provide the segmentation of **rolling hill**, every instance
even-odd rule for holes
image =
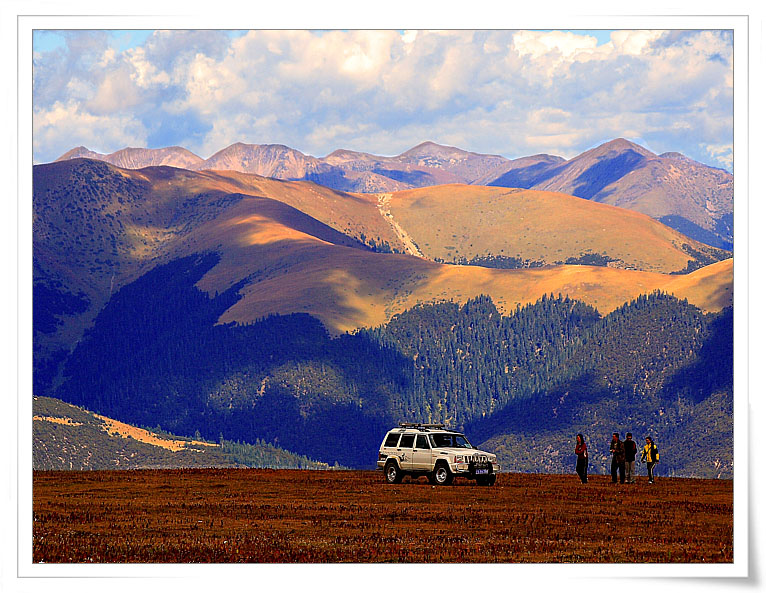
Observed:
[[[730,257],[730,253],[697,242],[645,215],[632,211],[600,204],[556,192],[453,185],[445,185],[393,193],[389,201],[392,215],[429,259],[454,263],[478,262],[499,267],[525,267],[569,263],[579,263],[667,273],[685,271],[691,261],[692,269]]]
[[[322,158],[309,156],[284,145],[234,143],[205,160],[179,147],[156,149],[127,148],[107,155],[99,154],[82,147],[74,149],[61,156],[57,161],[83,157],[103,160],[121,167],[137,169],[150,166],[167,165],[194,170],[229,170],[288,180],[306,180],[343,191],[374,193],[394,192],[421,187],[456,183],[554,191],[641,212],[699,241],[715,247],[731,250],[733,245],[733,176],[724,170],[704,165],[675,152],[658,155],[636,144],[623,139],[615,139],[567,160],[557,156],[537,155],[510,160],[502,156],[473,153],[452,147],[425,142],[397,156],[381,156],[347,150],[337,150]]]
[[[216,443],[193,438],[175,436],[157,429],[149,430],[130,425],[89,411],[54,398],[33,397],[33,470],[71,470],[158,469],[204,467],[259,467],[284,468],[329,469],[329,465],[312,461],[303,456],[293,454],[268,444],[250,445],[225,441]]]

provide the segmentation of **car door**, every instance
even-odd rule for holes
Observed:
[[[430,471],[432,468],[432,451],[427,436],[424,434],[418,434],[416,438],[412,456],[412,469],[415,471]]]
[[[399,459],[400,469],[407,471],[411,471],[413,466],[413,450],[416,435],[413,433],[406,433],[402,435],[395,453]]]

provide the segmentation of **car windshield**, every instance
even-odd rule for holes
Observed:
[[[472,446],[465,436],[460,434],[438,433],[436,434],[429,435],[434,448],[442,447],[457,448],[465,448],[469,449],[473,448]]]

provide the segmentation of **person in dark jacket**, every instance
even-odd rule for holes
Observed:
[[[617,483],[617,474],[619,470],[620,483],[625,483],[625,451],[623,443],[619,438],[619,433],[614,432],[610,446],[610,452],[612,455],[611,469],[612,483]]]
[[[658,448],[654,443],[652,437],[646,436],[646,445],[645,445],[642,452],[641,461],[645,461],[647,466],[647,472],[650,484],[654,484],[654,467],[659,460]]]
[[[577,455],[576,471],[583,484],[587,484],[588,480],[587,476],[588,458],[587,447],[582,434],[577,434],[576,439],[576,445],[575,452]]]
[[[626,483],[635,483],[635,463],[637,448],[635,441],[632,438],[632,433],[628,432],[625,440],[623,444],[625,452],[625,479]]]

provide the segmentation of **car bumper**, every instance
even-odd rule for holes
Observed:
[[[476,475],[476,473],[472,464],[464,463],[460,463],[458,464],[450,464],[450,469],[453,474],[460,475]],[[496,463],[492,463],[486,468],[479,468],[482,469],[486,469],[490,470],[486,473],[492,474],[500,472],[500,465]]]

